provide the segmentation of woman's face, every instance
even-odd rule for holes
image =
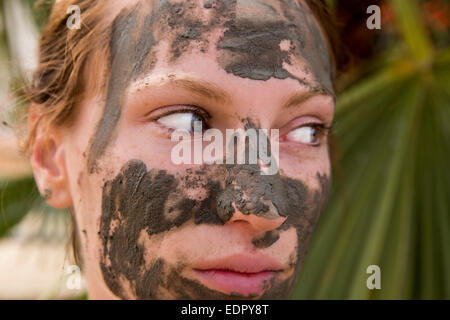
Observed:
[[[86,94],[78,109],[74,125],[65,134],[62,146],[71,199],[76,217],[90,298],[194,299],[251,298],[281,299],[289,296],[307,249],[309,239],[326,201],[330,182],[330,166],[326,131],[333,121],[334,105],[330,59],[325,39],[309,9],[301,1],[137,1],[132,6],[129,1],[116,1],[123,7],[111,26],[110,59],[106,68],[87,68]],[[223,134],[224,160],[227,144],[226,129],[254,129],[269,140],[274,128],[279,130],[278,152],[271,158],[277,172],[267,175],[262,163],[208,163],[194,161],[211,142],[194,147],[194,123],[201,123],[204,131],[213,127]],[[184,129],[192,139],[184,142],[184,147],[192,147],[192,164],[176,164],[172,151],[181,143],[170,139],[175,129]],[[101,92],[91,89],[89,83],[105,83]]]

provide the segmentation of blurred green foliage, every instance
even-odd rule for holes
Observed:
[[[22,219],[37,202],[40,202],[37,199],[38,192],[33,178],[27,178],[10,181],[0,181],[0,237],[4,236],[9,230],[22,220]]]
[[[334,188],[331,200],[326,211],[322,216],[294,294],[293,299],[450,299],[450,172],[448,168],[450,157],[450,52],[449,47],[436,51],[423,25],[418,1],[390,0],[389,5],[393,8],[398,36],[397,48],[390,48],[385,57],[391,54],[377,69],[353,83],[338,96],[335,134],[337,142],[337,164],[334,170]],[[366,285],[367,278],[371,275],[366,272],[369,265],[378,265],[381,271],[381,290],[369,290]]]

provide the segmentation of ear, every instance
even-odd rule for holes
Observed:
[[[69,207],[73,205],[69,187],[67,172],[66,170],[63,137],[61,130],[51,127],[46,128],[42,127],[42,123],[37,123],[35,131],[35,137],[31,149],[31,156],[30,160],[36,182],[40,192],[44,197],[48,204],[56,208],[60,209]],[[29,115],[29,125],[33,126],[39,118],[42,111],[42,106],[36,105],[31,105]]]

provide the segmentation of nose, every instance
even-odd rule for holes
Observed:
[[[232,224],[240,222],[247,223],[254,231],[263,232],[274,230],[281,226],[285,222],[286,218],[279,215],[275,207],[272,206],[269,211],[262,214],[256,214],[252,213],[246,214],[242,213],[233,203],[234,211],[231,217],[226,224]]]

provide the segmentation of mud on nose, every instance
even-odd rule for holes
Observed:
[[[276,228],[285,220],[271,200],[267,200],[266,193],[271,191],[272,187],[270,183],[266,186],[267,182],[263,181],[257,176],[256,181],[252,181],[251,175],[247,177],[233,177],[232,181],[228,181],[229,185],[225,189],[217,198],[217,212],[221,220],[225,223],[231,220],[247,220],[255,223],[255,226],[263,226],[264,229],[268,228],[270,229],[269,225],[277,224]],[[239,183],[241,179],[247,180],[245,184]]]

